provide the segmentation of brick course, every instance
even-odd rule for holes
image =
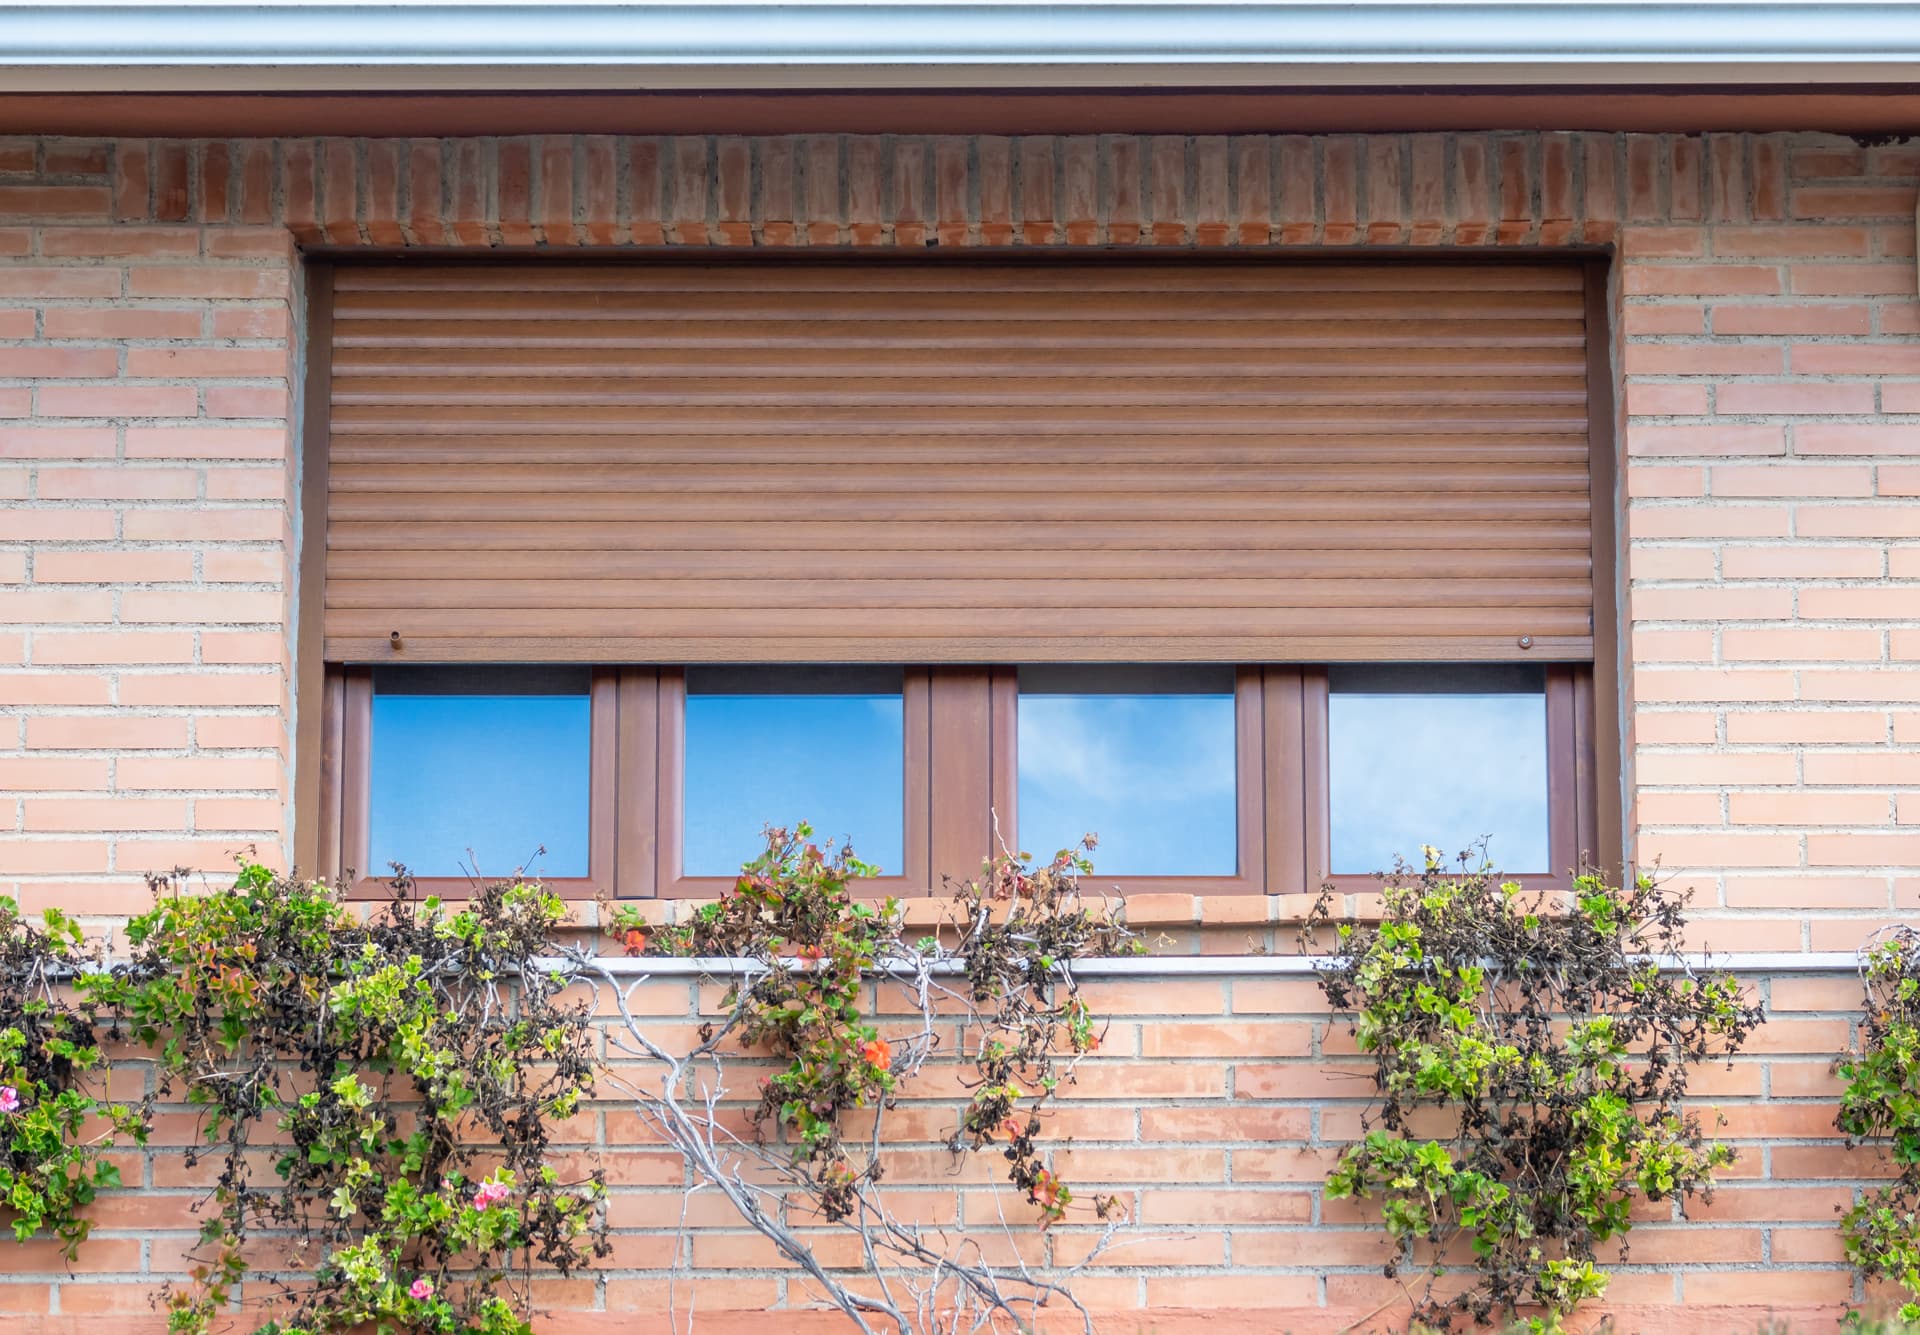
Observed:
[[[1913,216],[1920,154],[1817,135],[1562,135],[652,138],[542,136],[491,140],[0,140],[0,891],[109,916],[140,906],[139,873],[184,862],[217,873],[239,846],[282,864],[289,855],[303,252],[322,250],[833,249],[1108,247],[1387,253],[1414,248],[1612,248],[1621,453],[1623,697],[1630,852],[1696,889],[1701,938],[1721,950],[1850,950],[1875,926],[1920,907],[1920,302],[1915,296]],[[1142,1215],[1195,1235],[1097,1286],[1115,1306],[1279,1305],[1362,1311],[1382,1296],[1361,1251],[1286,1167],[1328,1132],[1297,1047],[1304,1006],[1289,992],[1294,1019],[1261,1020],[1246,1064],[1173,1051],[1228,1031],[1165,1027],[1135,1069],[1169,1085],[1130,1134],[1089,1140],[1093,1156],[1139,1141],[1180,1158],[1182,1184],[1146,1188]],[[1754,1185],[1729,1191],[1685,1234],[1663,1231],[1640,1255],[1685,1262],[1623,1274],[1620,1302],[1829,1301],[1848,1291],[1832,1253],[1831,1211],[1855,1169],[1820,1126],[1831,1110],[1825,1064],[1846,1023],[1835,1010],[1773,1035],[1788,1047],[1735,1069],[1733,1135],[1753,1142]],[[101,1279],[176,1264],[178,1250],[105,1228],[83,1275],[51,1284],[12,1252],[0,1304],[53,1317],[142,1305],[140,1288]],[[1299,902],[1151,905],[1195,949],[1282,945]],[[562,1299],[597,1311],[658,1305],[666,1282],[651,1258]],[[797,1298],[796,1281],[749,1267],[702,1282],[702,1309]],[[1216,1117],[1254,1108],[1288,1143],[1251,1145]],[[702,1264],[735,1266],[751,1241],[706,1248]],[[1189,989],[1165,982],[1143,1006],[1151,1016]],[[1219,991],[1182,1014],[1218,1013]]]

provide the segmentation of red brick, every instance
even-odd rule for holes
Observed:
[[[443,221],[445,180],[441,141],[434,139],[413,139],[409,144],[407,157],[408,201],[406,232],[415,243],[425,245],[440,244],[447,235]],[[611,184],[614,174],[609,161],[604,178]],[[610,244],[610,238],[599,244]]]
[[[1493,195],[1491,144],[1484,135],[1462,135],[1456,138],[1452,196],[1455,244],[1470,246],[1484,244],[1493,239],[1494,233],[1491,226],[1496,210]]]
[[[1278,238],[1283,244],[1306,244],[1318,235],[1318,206],[1311,140],[1298,136],[1285,136],[1268,142],[1262,155],[1267,195],[1262,201],[1269,219],[1268,235],[1273,237],[1276,226]]]
[[[1327,245],[1351,245],[1361,238],[1358,227],[1358,176],[1362,165],[1360,141],[1351,136],[1328,136],[1321,140],[1322,224],[1321,242]]]
[[[290,410],[289,392],[284,385],[266,387],[213,385],[203,391],[207,415],[214,418],[270,418],[286,416]]]
[[[285,269],[268,267],[169,266],[165,267],[134,267],[128,271],[128,294],[138,297],[212,299],[285,298],[289,291],[289,278]]]
[[[1857,303],[1819,303],[1797,301],[1739,305],[1716,304],[1710,309],[1714,332],[1722,336],[1787,335],[1865,335],[1871,333],[1871,310],[1866,305]]]
[[[1770,384],[1729,381],[1718,386],[1715,401],[1718,412],[1735,414],[1861,414],[1874,412],[1874,386],[1870,383],[1811,382]]]
[[[967,243],[969,230],[969,144],[965,138],[948,135],[933,140],[934,182],[934,221],[941,244],[960,245]]]
[[[202,332],[203,314],[200,309],[171,309],[147,307],[120,309],[66,308],[52,307],[44,313],[44,332],[51,339],[174,339],[198,337]]]
[[[246,339],[288,339],[291,334],[290,312],[286,306],[257,306],[220,306],[212,310],[212,335],[217,338]]]
[[[1845,578],[1850,579],[1875,578],[1884,572],[1884,557],[1879,549],[1865,546],[1753,546],[1729,545],[1721,551],[1721,572],[1726,579],[1800,580]]]
[[[1796,533],[1802,537],[1876,538],[1889,537],[1920,537],[1920,509],[1894,505],[1825,506],[1803,505],[1796,508],[1795,519]]]
[[[194,469],[114,466],[86,468],[41,468],[38,475],[38,494],[41,499],[168,500],[194,499],[198,494],[201,479]]]
[[[278,761],[271,758],[239,756],[152,757],[128,756],[116,760],[114,770],[115,786],[124,791],[155,790],[197,791],[218,790],[274,790],[283,782],[284,774]],[[84,765],[102,763],[89,760],[39,761],[43,764]],[[60,787],[103,786],[95,785],[64,784]],[[5,761],[0,759],[0,774],[5,774]]]
[[[198,412],[198,395],[193,386],[145,386],[103,385],[85,386],[47,385],[37,389],[36,400],[40,413],[49,417],[115,418],[192,417]]]
[[[103,623],[111,620],[113,595],[110,590],[72,589],[50,587],[0,590],[0,622],[53,624],[90,622]]]
[[[162,591],[130,588],[120,595],[120,617],[123,622],[195,622],[214,623],[273,622],[282,619],[286,603],[278,593],[266,592],[179,590]]]
[[[234,200],[232,146],[222,141],[213,141],[200,145],[198,210],[196,216],[199,221],[224,222],[230,217]]]
[[[186,747],[188,730],[186,718],[88,715],[35,715],[25,719],[27,747],[32,750],[111,750],[180,749]]]
[[[1794,791],[1765,793],[1733,793],[1728,797],[1730,821],[1736,825],[1793,826],[1873,825],[1888,823],[1890,800],[1885,793],[1842,793]],[[1772,907],[1802,907],[1815,902],[1836,907],[1829,898],[1817,900],[1789,901]],[[1884,902],[1885,896],[1883,887],[1875,902]]]
[[[717,178],[716,185],[719,235],[722,243],[748,246],[753,241],[752,156],[751,142],[737,137],[721,138],[717,154]]]
[[[281,378],[287,374],[290,354],[282,348],[174,347],[155,348],[137,347],[128,350],[126,374],[132,378]]]
[[[1794,216],[1816,221],[1829,221],[1845,218],[1910,217],[1914,208],[1914,190],[1908,186],[1861,186],[1839,187],[1799,187],[1791,191],[1791,208]]]
[[[1020,229],[1022,238],[1029,244],[1040,245],[1053,244],[1057,239],[1058,223],[1062,216],[1061,202],[1056,196],[1056,167],[1061,142],[1052,136],[1026,136],[1014,142],[1014,169],[1018,178]]]
[[[1673,376],[1682,375],[1775,375],[1785,370],[1782,349],[1773,346],[1745,344],[1704,344],[1700,345],[1629,343],[1625,349],[1624,370],[1629,375]]]
[[[108,799],[40,798],[25,802],[24,828],[29,832],[74,833],[185,829],[187,804],[179,799]]]
[[[126,457],[131,458],[281,459],[291,452],[291,443],[285,429],[238,427],[203,421],[189,426],[157,427],[128,427],[125,434]]]
[[[123,277],[119,269],[81,266],[55,267],[0,266],[0,298],[50,298],[57,299],[114,297],[120,295]]]
[[[0,833],[0,862],[13,874],[28,875],[97,873],[108,870],[109,845],[100,841],[25,839]],[[9,1258],[14,1266],[24,1268],[23,1258]]]
[[[1644,379],[1630,381],[1627,399],[1627,412],[1633,417],[1704,416],[1709,410],[1708,386],[1701,384],[1676,384],[1652,382]]]
[[[1806,671],[1801,676],[1802,699],[1842,702],[1906,702],[1920,700],[1920,670],[1877,668],[1846,671]]]
[[[1635,424],[1627,429],[1628,452],[1631,457],[1674,456],[1726,457],[1731,456],[1778,456],[1786,454],[1786,435],[1783,426],[1725,423],[1699,426],[1667,426]]]
[[[52,791],[104,790],[108,787],[110,761],[105,758],[78,758],[35,756],[0,756],[0,789],[18,793]]]
[[[1630,295],[1772,295],[1783,291],[1780,269],[1770,266],[1727,264],[1654,264],[1641,263],[1627,265],[1623,272],[1624,291]]]
[[[1636,698],[1648,702],[1706,703],[1711,702],[1769,702],[1795,699],[1796,685],[1794,673],[1753,668],[1734,669],[1661,669],[1636,671],[1634,683]]]
[[[1230,160],[1232,149],[1229,139],[1222,135],[1197,136],[1193,142],[1194,188],[1192,203],[1195,243],[1202,246],[1218,246],[1238,241],[1235,215],[1230,203]]]
[[[847,195],[846,214],[849,241],[856,245],[878,245],[885,239],[885,202],[883,196],[885,181],[883,141],[869,136],[855,136],[846,141],[847,166],[845,185]],[[719,187],[722,193],[739,186],[731,186],[723,179]],[[717,169],[723,178],[728,168],[723,162]],[[743,234],[740,239],[743,243],[751,238]],[[727,206],[724,202],[720,206],[723,212]]]
[[[112,195],[107,187],[90,185],[0,185],[0,216],[28,219],[86,217],[105,219],[112,210]]]
[[[1874,494],[1874,481],[1872,471],[1865,466],[1839,467],[1777,464],[1761,467],[1716,466],[1711,473],[1711,488],[1714,496],[1735,498],[1820,496],[1863,497]]]
[[[193,557],[189,551],[132,551],[62,550],[48,549],[36,555],[34,574],[36,583],[148,583],[191,580],[193,576]]]
[[[1797,744],[1872,743],[1886,740],[1887,724],[1884,714],[1823,710],[1797,710],[1788,712],[1728,713],[1726,721],[1728,742],[1735,744]]]

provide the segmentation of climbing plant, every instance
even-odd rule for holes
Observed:
[[[94,1005],[72,995],[71,979],[82,970],[99,965],[102,944],[88,942],[78,922],[51,908],[38,926],[22,915],[15,900],[0,896],[0,1145],[0,1201],[12,1212],[11,1227],[17,1240],[53,1236],[70,1262],[91,1229],[85,1211],[100,1190],[120,1186],[120,1173],[110,1154],[116,1145],[145,1144],[149,1128],[149,1101],[109,1101]]]
[[[1867,1280],[1890,1280],[1910,1295],[1898,1312],[1902,1322],[1920,1323],[1920,934],[1904,926],[1881,935],[1861,953],[1865,998],[1857,1048],[1838,1062],[1836,1070],[1845,1085],[1836,1122],[1852,1144],[1883,1144],[1896,1171],[1892,1180],[1866,1190],[1841,1220],[1847,1258]]]
[[[189,895],[177,878],[155,880],[156,907],[129,924],[132,959],[79,979],[80,993],[156,1053],[161,1082],[198,1112],[204,1143],[188,1159],[210,1157],[219,1167],[192,1282],[164,1294],[171,1331],[209,1331],[243,1294],[262,1335],[304,1335],[353,1329],[527,1333],[535,1265],[571,1272],[605,1251],[600,1173],[564,1174],[551,1152],[553,1131],[593,1089],[590,1019],[582,1002],[562,999],[565,977],[543,966],[564,908],[549,891],[520,881],[483,886],[462,909],[412,898],[404,874],[394,884],[395,896],[364,919],[345,904],[342,886],[280,878],[260,865],[243,865],[231,890]],[[271,1229],[292,1253],[285,1271],[249,1275],[247,1245]],[[254,1164],[259,1150],[272,1150],[272,1176],[261,1181]]]
[[[1033,1322],[1050,1300],[1074,1306],[1066,1275],[991,1263],[933,1229],[895,1217],[885,1191],[885,1117],[957,1023],[969,1090],[947,1143],[956,1156],[992,1149],[1006,1159],[1008,1177],[1046,1229],[1078,1210],[1113,1227],[1122,1221],[1117,1201],[1099,1196],[1083,1203],[1048,1163],[1044,1132],[1050,1101],[1101,1039],[1100,1026],[1077,986],[1073,965],[1090,956],[1132,953],[1142,948],[1115,905],[1088,902],[1078,889],[1094,840],[1041,861],[1006,852],[953,892],[946,929],[908,941],[900,902],[857,899],[854,882],[873,873],[846,848],[816,843],[808,825],[768,829],[765,849],[721,896],[680,926],[652,926],[633,905],[613,908],[609,928],[631,953],[729,958],[739,964],[722,1009],[689,1053],[669,1053],[654,1042],[625,999],[631,986],[601,971],[619,1001],[621,1047],[657,1062],[655,1084],[628,1086],[650,1122],[687,1157],[700,1181],[718,1186],[744,1219],[811,1275],[861,1329],[938,1327],[956,1318]],[[809,1241],[784,1223],[780,1203],[795,1194],[819,1216],[858,1234],[867,1263],[856,1277],[828,1270]],[[751,1117],[761,1133],[752,1143],[732,1138],[715,1109],[731,1063],[753,1053],[775,1059],[775,1069],[759,1078]],[[903,1017],[892,1030],[875,1020],[876,989],[885,987]],[[847,1129],[856,1109],[870,1119],[856,1144]]]
[[[1622,888],[1594,874],[1575,878],[1568,898],[1527,893],[1469,856],[1450,869],[1428,848],[1424,867],[1387,877],[1379,922],[1334,921],[1331,896],[1323,896],[1307,926],[1306,941],[1319,950],[1331,928],[1333,957],[1318,977],[1332,1010],[1350,1015],[1359,1050],[1370,1060],[1376,1093],[1360,1140],[1343,1150],[1326,1183],[1329,1196],[1377,1200],[1382,1224],[1397,1248],[1387,1274],[1424,1277],[1408,1289],[1417,1317],[1433,1325],[1521,1314],[1535,1331],[1558,1330],[1566,1313],[1605,1292],[1608,1276],[1596,1261],[1598,1244],[1627,1235],[1635,1202],[1710,1196],[1715,1171],[1734,1158],[1683,1105],[1690,1072],[1702,1062],[1730,1058],[1762,1019],[1730,974],[1670,968],[1683,949],[1685,896],[1644,877]],[[1449,1278],[1450,1259],[1470,1251],[1473,1266]],[[1420,1134],[1437,1116],[1440,1133]]]
[[[632,905],[606,905],[605,923],[629,955],[697,957],[732,980],[719,1016],[679,1043],[631,1004],[638,978],[565,938],[566,908],[549,890],[521,879],[483,886],[461,907],[418,896],[403,870],[379,905],[350,904],[344,885],[297,880],[244,861],[232,886],[208,891],[177,875],[153,879],[154,907],[128,924],[125,955],[109,961],[57,912],[39,929],[0,908],[0,1127],[12,1140],[6,1180],[21,1236],[49,1231],[72,1251],[87,1235],[82,1206],[117,1179],[103,1153],[118,1135],[144,1141],[147,1105],[117,1109],[81,1086],[100,1069],[100,1034],[150,1055],[156,1095],[195,1112],[200,1135],[185,1159],[214,1167],[191,1276],[159,1293],[172,1332],[197,1335],[238,1322],[260,1335],[339,1335],[356,1330],[527,1335],[536,1273],[582,1270],[607,1253],[604,1176],[580,1155],[555,1153],[556,1132],[602,1086],[627,1095],[690,1165],[689,1191],[716,1188],[865,1331],[1037,1322],[1049,1306],[1090,1317],[1071,1292],[1072,1271],[1097,1259],[1124,1219],[1116,1199],[1079,1199],[1053,1165],[1045,1132],[1055,1098],[1103,1036],[1074,971],[1085,958],[1139,951],[1118,902],[1082,897],[1093,839],[1044,861],[1006,851],[951,894],[943,919],[909,942],[902,903],[861,898],[857,883],[873,870],[800,826],[769,830],[765,848],[718,900],[678,924],[650,926]],[[990,1150],[1041,1230],[1078,1215],[1106,1227],[1073,1268],[991,1263],[975,1240],[894,1215],[886,1190],[888,1112],[937,1053],[967,1072],[946,1143],[956,1158]],[[863,1264],[828,1269],[811,1235],[789,1228],[796,1214],[858,1233]],[[736,1135],[726,1081],[735,1062],[766,1069],[745,1098],[754,1135]],[[594,1016],[611,990],[610,1053],[645,1063],[600,1062]]]

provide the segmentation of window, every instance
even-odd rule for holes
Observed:
[[[1099,664],[994,668],[873,666],[344,669],[331,677],[326,753],[333,866],[383,870],[386,859],[404,861],[430,889],[526,866],[573,893],[704,898],[719,893],[760,846],[761,825],[808,819],[821,839],[847,840],[881,871],[872,893],[924,894],[971,875],[1000,846],[1047,856],[1090,832],[1098,836],[1093,887],[1209,893],[1307,892],[1329,882],[1351,890],[1432,842],[1449,855],[1482,838],[1498,867],[1535,885],[1558,884],[1596,840],[1592,676],[1584,666],[1549,664],[1260,666]]]
[[[682,766],[681,874],[691,876],[730,877],[763,846],[763,825],[805,816],[819,838],[851,843],[862,859],[898,876],[905,863],[905,735],[904,672],[893,667],[767,669],[691,668],[686,671]]]
[[[1329,675],[1329,804],[1331,815],[1331,870],[1337,873],[1365,873],[1392,868],[1398,859],[1418,867],[1426,843],[1482,841],[1488,858],[1514,873],[1552,871],[1549,838],[1548,730],[1544,671],[1520,666],[1433,667],[1370,665],[1334,668]],[[1448,859],[1461,849],[1448,845],[1441,850]]]
[[[1589,852],[1618,857],[1614,458],[1605,261],[1510,255],[1479,260],[981,256],[933,261],[690,256],[687,262],[312,264],[303,480],[298,855],[322,871],[400,856],[439,880],[538,859],[573,894],[708,897],[755,848],[760,822],[805,818],[883,867],[871,892],[934,894],[1003,846],[1045,855],[1093,830],[1099,879],[1128,891],[1307,892],[1330,880],[1345,889],[1425,842],[1485,839],[1505,869],[1548,883]],[[385,665],[465,664],[462,689],[409,689]],[[579,664],[563,692],[504,664]]]
[[[546,877],[583,878],[589,874],[590,756],[590,671],[581,668],[519,669],[382,667],[372,673],[368,839],[370,868],[402,864],[418,876],[505,875],[522,868]]]
[[[1016,743],[1017,825],[1021,841],[1040,857],[1094,831],[1099,837],[1096,865],[1105,876],[1235,875],[1238,871],[1234,670],[1221,667],[1083,667],[1048,665],[1019,669]]]

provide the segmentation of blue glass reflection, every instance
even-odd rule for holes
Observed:
[[[578,693],[495,693],[474,687],[486,681],[483,671],[425,672],[377,675],[373,700],[370,793],[370,874],[382,874],[396,861],[418,876],[508,876],[521,869],[545,877],[579,877],[589,873],[590,706],[583,673],[566,673],[581,684]]]
[[[1546,708],[1541,674],[1497,667],[1485,668],[1334,669],[1330,699],[1331,869],[1337,873],[1370,873],[1390,869],[1398,857],[1418,867],[1423,844],[1438,846],[1446,859],[1484,839],[1487,855],[1499,869],[1513,874],[1550,872]]]
[[[1234,875],[1237,868],[1236,755],[1231,669],[1022,669],[1017,728],[1019,841],[1025,850],[1043,859],[1091,831],[1099,840],[1092,858],[1098,876]]]
[[[685,704],[683,874],[695,876],[731,876],[764,848],[763,827],[808,821],[819,839],[850,840],[859,858],[895,875],[904,870],[904,733],[903,674],[897,669],[763,670],[689,669]]]

